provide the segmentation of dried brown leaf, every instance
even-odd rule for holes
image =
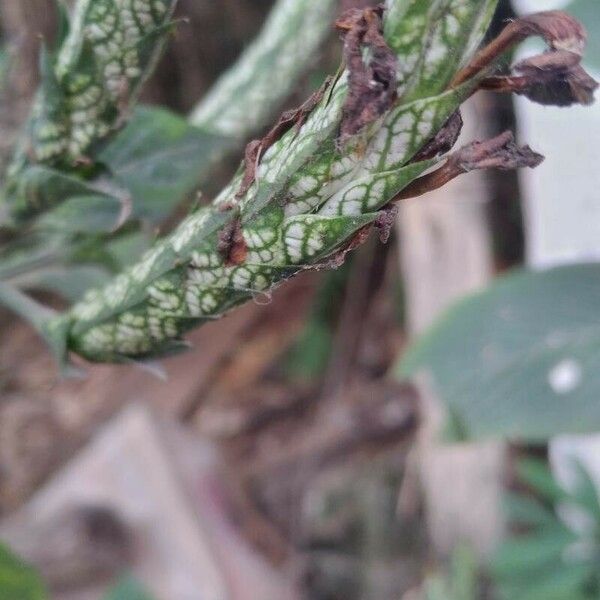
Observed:
[[[542,37],[548,45],[548,49],[545,53],[522,61],[514,67],[515,75],[504,75],[488,77],[481,82],[480,88],[503,92],[513,92],[524,95],[534,101],[544,104],[563,106],[574,104],[591,104],[594,100],[594,93],[598,86],[597,82],[582,68],[581,61],[586,47],[587,35],[584,28],[576,19],[561,11],[547,11],[518,19],[509,24],[496,39],[480,51],[469,65],[458,74],[453,83],[457,86],[478,75],[491,65],[503,54],[516,45],[529,37],[536,36]]]
[[[349,72],[349,93],[344,107],[338,142],[343,144],[359,132],[366,126],[374,122],[388,111],[397,99],[397,57],[387,44],[383,36],[383,27],[382,20],[384,8],[380,6],[363,10],[353,9],[344,14],[336,23],[337,28],[344,33],[344,59]],[[370,50],[365,59],[365,49]]]
[[[484,79],[480,88],[502,92],[510,92],[525,96],[531,100],[543,105],[568,106],[574,104],[591,105],[594,101],[594,92],[598,88],[598,84],[583,68],[579,63],[579,57],[569,51],[558,51],[537,56],[518,63],[513,69],[519,74],[515,76],[500,76]]]
[[[392,200],[395,201],[416,197],[440,188],[459,176],[475,170],[490,169],[511,170],[519,168],[533,168],[539,165],[544,160],[543,156],[535,152],[528,146],[517,146],[512,132],[506,132],[492,139],[482,142],[474,142],[451,154],[443,165],[438,169],[416,180]]]
[[[452,149],[458,140],[464,124],[460,110],[457,110],[447,121],[433,139],[426,144],[417,155],[413,158],[412,162],[418,162],[435,158],[435,157],[444,155]]]

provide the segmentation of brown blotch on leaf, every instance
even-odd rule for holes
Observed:
[[[218,251],[224,261],[226,266],[239,266],[245,263],[248,253],[248,249],[243,234],[240,219],[236,218],[230,222],[219,232],[218,241]]]
[[[388,111],[397,99],[397,58],[384,39],[382,19],[384,10],[383,6],[361,10],[352,9],[344,14],[336,23],[336,27],[344,33],[344,59],[349,72],[349,91],[344,107],[338,142],[342,145],[366,126],[374,122]],[[369,51],[365,59],[365,50]]]
[[[586,47],[587,35],[584,28],[576,19],[561,11],[548,11],[517,19],[509,24],[496,39],[480,51],[466,68],[459,72],[453,82],[455,87],[478,75],[492,64],[496,59],[516,45],[529,37],[541,36],[549,46],[545,53],[522,61],[514,67],[515,75],[498,75],[484,78],[480,84],[480,88],[503,92],[514,92],[525,96],[538,103],[549,105],[568,106],[576,103],[585,105],[593,103],[598,84],[580,65]]]
[[[534,168],[543,162],[544,157],[534,151],[528,146],[517,146],[512,132],[506,132],[492,139],[482,142],[474,142],[451,154],[440,168],[417,179],[395,197],[392,202],[417,197],[442,187],[460,175],[477,170],[488,169],[511,170],[519,168]]]
[[[274,127],[260,140],[253,140],[246,146],[244,164],[244,175],[239,189],[235,197],[239,199],[244,197],[256,180],[257,168],[264,153],[280,139],[286,133],[295,127],[298,131],[303,126],[306,120],[322,99],[331,84],[332,80],[329,76],[320,89],[315,92],[300,107],[286,111],[282,114]]]

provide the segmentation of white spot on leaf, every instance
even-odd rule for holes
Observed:
[[[558,394],[567,394],[574,391],[581,383],[582,377],[582,370],[580,364],[576,361],[572,359],[566,359],[556,364],[549,372],[548,377],[549,383],[553,391]]]

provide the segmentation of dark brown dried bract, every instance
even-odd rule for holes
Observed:
[[[586,31],[579,21],[567,13],[560,11],[545,11],[517,19],[510,23],[500,37],[509,40],[522,41],[533,36],[540,36],[545,40],[551,50],[565,50],[583,57],[587,39]]]
[[[569,15],[560,11],[548,11],[515,20],[491,43],[478,53],[474,60],[458,74],[452,85],[459,85],[480,73],[490,65],[500,56],[516,44],[532,36],[540,36],[547,42],[549,49],[545,53],[520,62],[514,67],[515,75],[492,76],[482,80],[480,87],[486,89],[502,92],[514,92],[525,96],[538,103],[549,105],[568,106],[572,104],[591,104],[594,100],[594,93],[598,86],[597,82],[582,68],[581,63],[587,40],[586,31],[579,22]]]
[[[502,92],[514,92],[542,105],[567,106],[575,104],[589,105],[594,102],[594,92],[598,88],[598,84],[583,68],[579,63],[579,56],[567,51],[558,51],[544,54],[522,61],[515,66],[516,76],[492,77],[483,81],[481,87],[485,89]]]
[[[457,110],[446,122],[434,138],[425,145],[419,153],[415,156],[411,162],[418,162],[428,160],[448,153],[455,145],[461,133],[464,124],[460,110]]]
[[[442,187],[460,175],[476,170],[487,169],[511,170],[519,168],[536,168],[545,158],[527,146],[517,146],[512,132],[506,132],[492,139],[482,142],[474,142],[451,154],[440,168],[416,180],[395,197],[394,201],[417,197],[424,194]]]
[[[349,73],[349,93],[344,107],[338,142],[343,144],[350,138],[358,133],[366,126],[374,122],[388,111],[397,99],[397,58],[386,42],[382,34],[382,19],[384,8],[380,7],[362,10],[354,9],[349,11],[337,21],[336,27],[344,33],[344,57]],[[364,55],[365,48],[370,51],[366,61]]]
[[[225,262],[226,266],[238,266],[244,264],[246,260],[248,252],[247,244],[245,242],[241,225],[239,218],[236,218],[226,225],[219,233],[218,250]]]
[[[490,169],[511,170],[519,168],[534,168],[540,165],[544,160],[543,156],[535,152],[528,146],[518,146],[515,141],[512,132],[506,132],[492,139],[482,142],[473,142],[449,157],[447,162],[464,173],[482,169]]]

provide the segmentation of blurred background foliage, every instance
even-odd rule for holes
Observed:
[[[386,249],[369,243],[341,268],[330,273],[311,273],[282,293],[249,307],[242,324],[198,339],[203,346],[181,369],[200,373],[178,397],[154,383],[170,417],[217,444],[248,497],[251,543],[274,563],[290,546],[303,557],[303,585],[310,599],[368,599],[471,600],[496,597],[511,600],[585,600],[599,597],[600,513],[596,481],[584,467],[576,466],[580,484],[571,491],[558,482],[546,463],[517,460],[506,501],[510,532],[493,557],[483,558],[467,544],[459,544],[450,556],[441,556],[430,547],[422,506],[407,511],[398,496],[415,494],[410,464],[414,435],[413,391],[398,390],[385,374],[401,379],[426,371],[448,415],[448,437],[462,443],[489,438],[514,440],[518,454],[538,454],[553,437],[563,432],[597,432],[600,427],[598,364],[600,345],[597,314],[600,275],[597,264],[564,266],[541,272],[522,268],[525,227],[521,219],[522,189],[509,175],[489,180],[488,224],[494,241],[494,269],[502,276],[485,290],[467,298],[441,316],[436,325],[409,345],[406,287],[395,252],[403,242],[397,234]],[[257,34],[272,3],[265,0],[228,0],[221,2],[182,0],[177,14],[184,17],[128,126],[97,157],[111,175],[110,185],[99,189],[43,169],[32,172],[28,193],[67,201],[33,221],[25,236],[3,231],[0,253],[0,279],[57,307],[70,303],[138,258],[159,234],[169,231],[189,207],[214,195],[237,167],[243,142],[205,130],[185,117]],[[116,391],[106,382],[124,377],[123,371],[92,372],[90,387],[56,388],[44,351],[5,313],[0,368],[0,446],[0,507],[5,515],[25,504],[38,487],[83,446],[93,432],[144,386],[135,378]],[[38,32],[53,41],[57,22],[49,3],[1,1],[0,95],[6,108],[0,115],[0,154],[5,164],[37,84]],[[4,548],[0,552],[0,587],[8,600],[42,600],[48,597],[40,576]],[[317,87],[339,58],[339,43],[332,34],[288,97],[285,106],[295,106]],[[596,0],[575,0],[568,7],[589,29],[588,65],[600,70],[600,14]],[[151,600],[143,584],[115,572],[106,600]],[[517,120],[511,101],[487,99],[489,128],[503,128]],[[221,341],[227,346],[213,363],[203,350]],[[131,193],[131,208],[123,225],[123,188]],[[509,2],[504,2],[495,27],[513,13]],[[399,406],[409,414],[396,428]],[[194,194],[200,181],[204,198]],[[81,396],[91,400],[82,409]]]

